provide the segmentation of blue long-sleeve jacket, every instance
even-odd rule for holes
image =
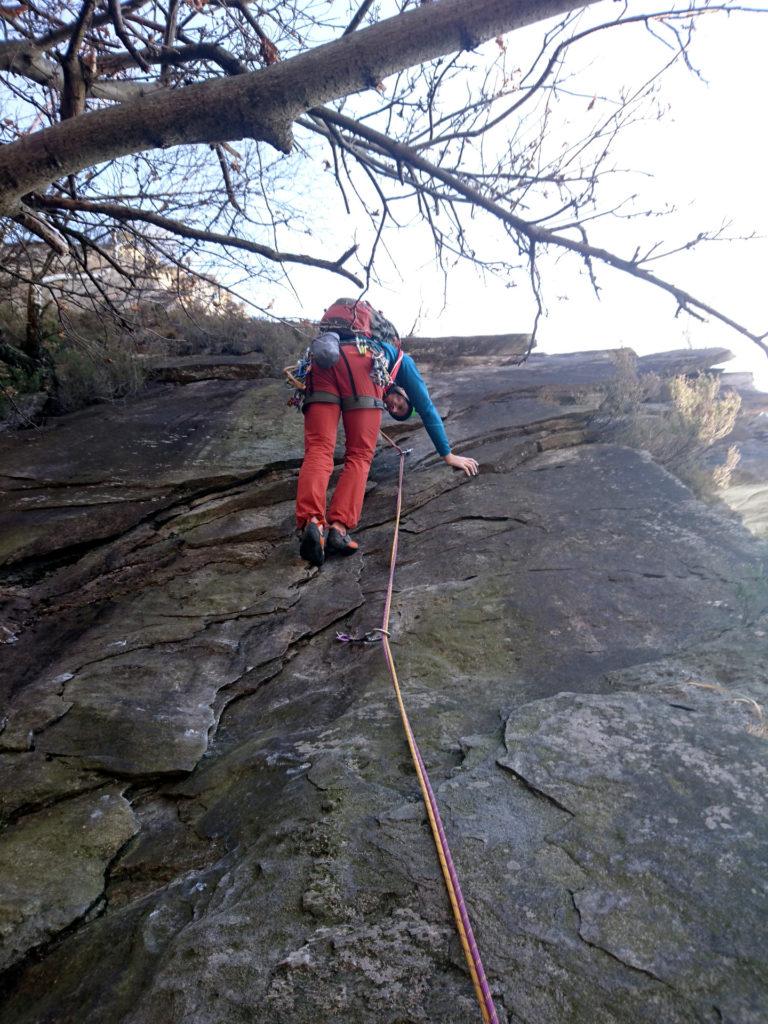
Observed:
[[[403,388],[415,410],[422,420],[438,454],[444,456],[450,453],[451,447],[441,418],[430,398],[428,390],[412,358],[408,355],[404,354],[396,379],[396,384]],[[387,356],[389,370],[391,370],[399,354],[399,350],[392,343],[380,342],[382,348]]]

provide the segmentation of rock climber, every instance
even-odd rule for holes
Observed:
[[[295,517],[301,534],[300,556],[317,567],[323,564],[326,554],[350,555],[359,548],[348,532],[359,523],[368,476],[385,408],[394,419],[404,421],[415,412],[420,416],[436,450],[446,464],[473,477],[479,469],[476,459],[453,454],[443,424],[413,359],[402,352],[395,327],[364,300],[339,299],[324,313],[319,330],[335,332],[340,341],[339,359],[328,368],[311,363],[303,402],[305,454],[299,475]],[[333,467],[338,422],[341,415],[345,434],[345,453],[343,467],[326,516],[326,496]]]

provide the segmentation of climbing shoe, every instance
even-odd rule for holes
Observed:
[[[334,528],[330,528],[328,533],[327,544],[328,554],[350,555],[353,554],[359,549],[359,545],[355,541],[351,539],[348,533],[344,533]]]
[[[316,522],[312,521],[307,523],[303,530],[300,545],[300,555],[304,560],[317,567],[322,566],[325,558],[325,540],[322,526]]]

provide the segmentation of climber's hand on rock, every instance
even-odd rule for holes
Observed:
[[[473,458],[460,456],[450,453],[444,457],[444,461],[453,468],[463,471],[466,475],[471,476],[477,475],[479,471],[479,466],[477,461]]]

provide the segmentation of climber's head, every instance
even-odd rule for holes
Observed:
[[[413,407],[405,391],[400,387],[393,384],[384,396],[384,402],[389,413],[395,420],[404,421],[408,419],[413,413]]]

